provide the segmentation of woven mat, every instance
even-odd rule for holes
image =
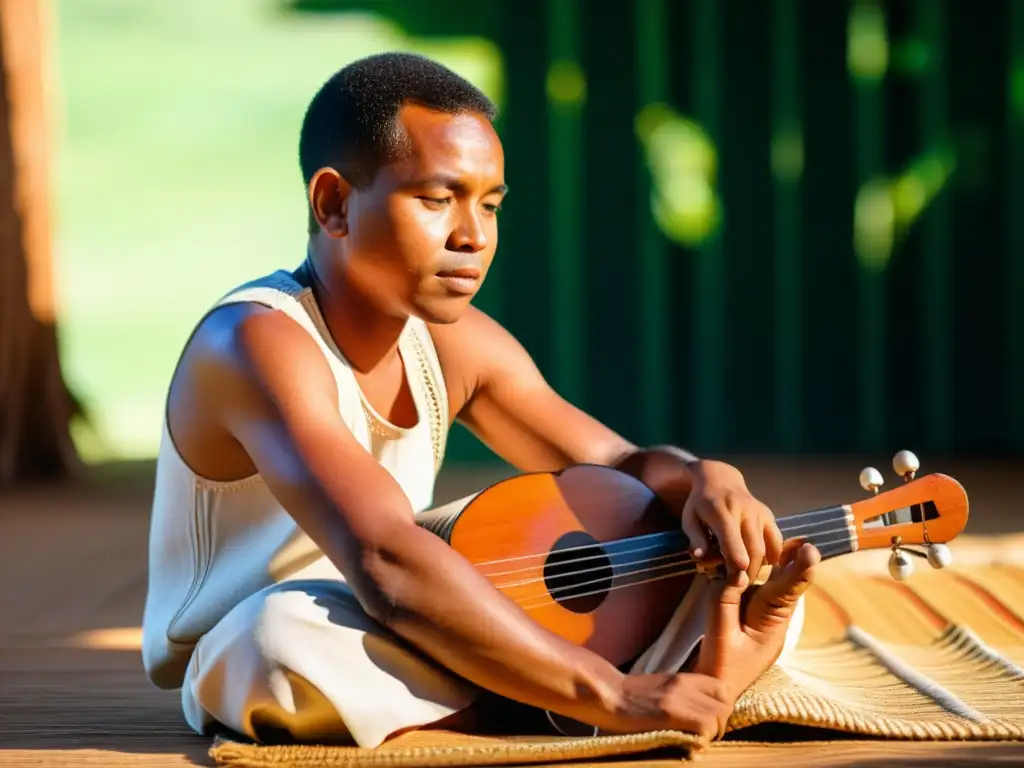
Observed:
[[[887,575],[887,552],[859,553],[823,564],[819,578],[807,596],[807,617],[801,641],[793,655],[767,672],[739,701],[729,724],[730,738],[743,737],[744,729],[771,724],[821,728],[822,739],[847,736],[939,741],[1024,740],[1024,535],[993,539],[964,537],[953,545],[954,565],[938,572],[919,559],[910,580],[898,584]],[[670,732],[574,739],[555,737],[471,737],[444,732],[407,733],[375,749],[304,746],[259,746],[218,739],[209,753],[218,764],[238,768],[264,766],[406,766],[509,765],[598,759],[651,757],[667,749],[678,758],[690,757],[705,747],[689,734]]]

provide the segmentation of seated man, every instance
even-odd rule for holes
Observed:
[[[719,732],[737,697],[779,655],[791,614],[819,556],[809,545],[784,550],[771,512],[751,495],[737,469],[671,448],[640,449],[563,400],[548,386],[524,349],[497,323],[470,305],[496,252],[498,211],[505,195],[503,148],[492,126],[494,107],[477,89],[435,62],[404,53],[366,58],[340,70],[318,92],[304,116],[299,151],[310,213],[306,257],[295,271],[279,271],[234,289],[202,318],[185,347],[170,384],[154,495],[143,654],[146,673],[158,687],[180,689],[185,719],[200,734],[218,723],[260,741],[272,733],[293,740],[346,741],[369,747],[409,727],[461,727],[482,691],[611,732],[674,728],[710,734]],[[417,514],[429,509],[449,427],[456,417],[508,462],[523,471],[556,470],[579,462],[616,466],[646,482],[678,512],[696,558],[709,551],[709,531],[719,543],[730,575],[714,587],[704,642],[695,664],[682,673],[628,674],[592,653],[545,631],[440,539],[417,524]],[[739,595],[764,563],[789,562],[739,615]]]

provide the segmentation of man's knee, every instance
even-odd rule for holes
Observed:
[[[281,584],[265,593],[246,619],[254,647],[263,659],[273,665],[292,666],[293,657],[296,653],[307,659],[319,650],[327,651],[332,644],[331,637],[337,635],[339,629],[354,629],[361,633],[373,631],[376,624],[365,613],[348,587],[341,582],[297,582]]]
[[[316,590],[288,585],[278,585],[269,590],[252,595],[234,608],[200,640],[193,654],[182,696],[186,718],[193,727],[202,732],[212,718],[232,728],[253,735],[249,717],[252,711],[266,705],[287,711],[295,709],[294,684],[298,670],[307,673],[324,666],[318,656],[329,652],[323,626],[332,611],[336,616],[339,610],[330,596],[331,589]]]

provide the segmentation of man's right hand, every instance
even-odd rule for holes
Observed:
[[[722,731],[732,710],[727,687],[721,680],[702,674],[682,673],[678,674],[657,674],[629,675],[623,679],[619,695],[619,721],[615,730],[638,732],[669,729],[692,733],[706,739],[713,738]]]

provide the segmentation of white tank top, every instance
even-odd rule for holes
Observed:
[[[201,636],[212,628],[232,607],[257,591],[280,581],[313,578],[344,579],[340,573],[276,500],[259,474],[238,481],[216,482],[199,476],[180,458],[169,433],[165,411],[151,516],[148,589],[143,619],[143,664],[150,681],[163,688],[180,688],[191,653]],[[379,415],[362,395],[351,368],[332,339],[311,290],[282,270],[240,286],[213,306],[251,301],[286,313],[313,338],[329,364],[337,385],[340,416],[359,442],[386,468],[405,492],[416,515],[428,509],[433,501],[435,477],[443,459],[449,421],[447,392],[432,339],[424,322],[411,317],[400,338],[399,349],[418,415],[416,426],[406,429],[395,427]]]

